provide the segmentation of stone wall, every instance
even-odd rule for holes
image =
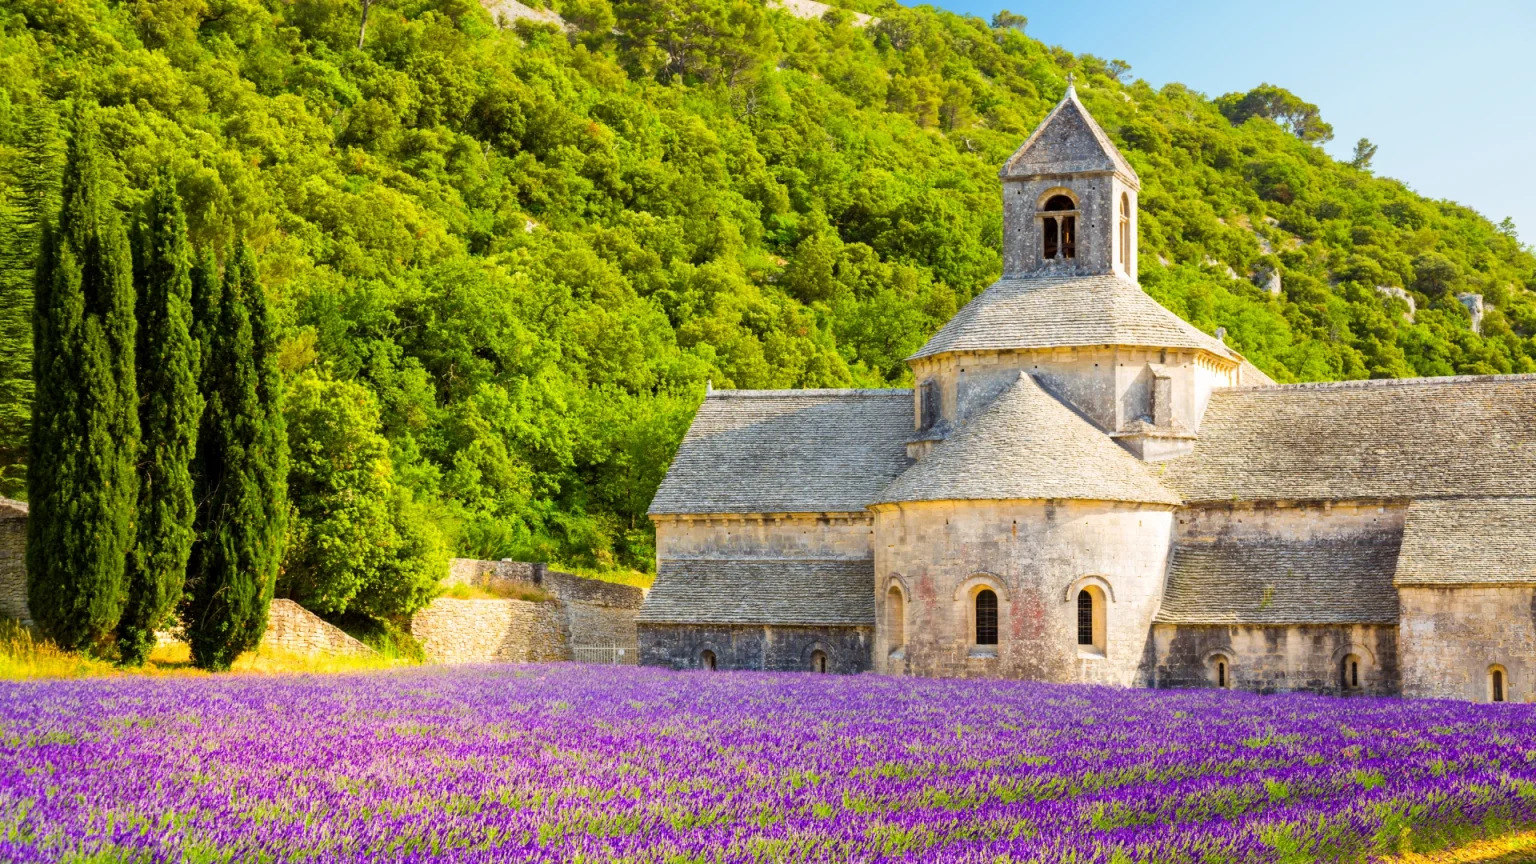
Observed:
[[[644,600],[644,592],[639,588],[587,578],[560,571],[550,570],[544,564],[510,561],[486,561],[470,559],[452,559],[448,583],[462,583],[494,592],[503,589],[536,586],[552,596],[552,604],[529,604],[512,608],[526,612],[545,605],[556,607],[563,636],[556,652],[568,660],[571,646],[614,646],[633,649],[637,644],[636,617]],[[445,627],[455,632],[501,620],[498,616],[487,617],[478,612],[473,613],[473,620],[448,624],[445,617],[454,615],[446,605],[436,613],[441,620],[426,626],[440,629]],[[479,661],[457,660],[441,662],[488,662],[499,657],[481,656]],[[503,601],[456,601],[461,602],[507,602]],[[452,607],[469,611],[475,607]]]
[[[1400,691],[1397,627],[1382,625],[1358,625],[1216,626],[1157,624],[1153,629],[1154,666],[1149,684],[1159,687],[1200,688],[1217,686],[1216,658],[1227,659],[1229,688],[1262,693],[1301,691],[1339,695],[1345,691],[1341,675],[1345,658],[1358,657],[1361,694],[1394,695]]]
[[[826,657],[827,673],[852,674],[870,670],[873,629],[866,627],[831,627],[644,624],[639,629],[641,665],[698,670],[704,650],[711,651],[716,655],[716,670],[811,671],[814,652],[821,651]]]
[[[534,602],[506,599],[456,599],[443,597],[435,600],[412,618],[411,633],[420,642],[428,661],[447,664],[494,662],[542,662],[569,659],[568,634],[560,604],[556,602]]]
[[[319,655],[367,656],[376,653],[363,643],[288,599],[276,599],[271,602],[268,617],[268,625],[259,645],[259,649],[274,649],[293,654]]]
[[[1500,666],[1506,674],[1506,700],[1511,701],[1536,701],[1536,586],[1490,586],[1460,587],[1400,587],[1399,592],[1401,608],[1400,637],[1403,668],[1402,692],[1404,696],[1461,699],[1483,702],[1491,700],[1488,681],[1491,667]]]
[[[877,505],[875,612],[882,625],[875,647],[875,668],[885,673],[945,677],[990,677],[1132,685],[1140,680],[1156,603],[1161,596],[1172,530],[1169,508],[1103,502],[977,501]],[[1092,585],[1105,595],[1103,651],[1085,650],[1077,645],[1077,593]],[[985,587],[998,594],[998,645],[976,646],[973,614],[975,593]],[[889,592],[894,585],[905,599],[904,645],[890,644]]]
[[[871,557],[874,522],[872,515],[865,512],[842,514],[717,515],[692,517],[655,517],[657,561],[687,558],[867,559]]]
[[[0,615],[30,623],[30,614],[27,601],[25,558],[28,506],[24,503],[0,498]]]

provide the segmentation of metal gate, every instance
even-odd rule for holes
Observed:
[[[606,665],[638,665],[638,645],[632,644],[606,643],[608,644],[576,645],[571,646],[573,662]]]

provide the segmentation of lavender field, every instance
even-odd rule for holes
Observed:
[[[1130,691],[1046,685],[750,673],[708,674],[563,664],[336,676],[133,678],[0,684],[0,861],[839,861],[1184,862],[1364,860],[1410,846],[1424,848],[1536,824],[1536,710],[1530,707],[1199,692]]]

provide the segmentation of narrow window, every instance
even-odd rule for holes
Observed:
[[[1075,216],[1066,216],[1062,218],[1061,241],[1062,258],[1071,259],[1075,257]]]
[[[1211,657],[1209,661],[1209,670],[1210,680],[1214,682],[1219,689],[1228,689],[1231,685],[1231,679],[1230,660],[1224,655],[1218,654]]]
[[[1122,193],[1120,204],[1119,239],[1120,262],[1125,273],[1129,276],[1130,270],[1130,208],[1128,194]]]
[[[1491,701],[1496,702],[1502,702],[1506,701],[1504,673],[1502,669],[1495,668],[1491,673],[1491,679],[1490,683],[1491,693]]]
[[[905,645],[904,620],[904,598],[900,588],[894,585],[887,591],[886,614],[887,642],[889,650],[896,650]]]
[[[992,590],[984,589],[975,594],[975,611],[976,645],[998,645],[998,604],[996,595]]]
[[[1219,687],[1223,689],[1227,687],[1227,665],[1224,659],[1217,660],[1217,682]]]
[[[811,660],[811,666],[813,671],[817,673],[825,673],[827,670],[827,655],[821,650],[812,651]]]
[[[921,430],[931,429],[938,420],[940,407],[939,382],[935,379],[929,379],[923,383],[920,393]]]
[[[710,671],[716,671],[716,654],[711,650],[704,650],[700,655],[700,664],[703,669]]]
[[[1043,220],[1043,257],[1047,260],[1057,259],[1058,243],[1057,222],[1055,218],[1048,217]]]
[[[1360,677],[1360,661],[1358,656],[1352,654],[1347,656],[1341,661],[1340,672],[1340,685],[1342,690],[1347,691],[1357,690],[1361,688]]]
[[[1079,646],[1091,646],[1095,645],[1094,632],[1094,604],[1092,594],[1086,589],[1080,591],[1077,600],[1077,641]]]

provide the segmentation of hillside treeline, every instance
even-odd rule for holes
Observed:
[[[286,585],[322,611],[338,614],[399,555],[446,542],[457,555],[549,559],[596,569],[651,566],[653,537],[643,513],[705,388],[891,386],[906,380],[903,358],[1000,272],[998,167],[1065,91],[1066,75],[1142,177],[1141,281],[1152,295],[1207,332],[1224,325],[1228,341],[1279,381],[1536,371],[1536,260],[1513,233],[1460,205],[1429,200],[1369,170],[1370,146],[1343,164],[1319,148],[1330,132],[1313,107],[1275,85],[1213,99],[1174,84],[1154,90],[1125,65],[1040,44],[1017,15],[994,22],[870,1],[859,6],[880,20],[862,29],[844,12],[806,21],[751,0],[557,0],[570,31],[526,22],[502,29],[472,0],[0,0],[0,495],[24,492],[31,371],[30,291],[40,222],[57,209],[65,123],[73,103],[97,105],[105,181],[123,214],[138,213],[163,168],[173,180],[196,249],[252,247],[275,324],[293,464]],[[1491,307],[1475,333],[1460,294],[1480,293]],[[1377,286],[1403,289],[1417,309],[1386,293]]]

